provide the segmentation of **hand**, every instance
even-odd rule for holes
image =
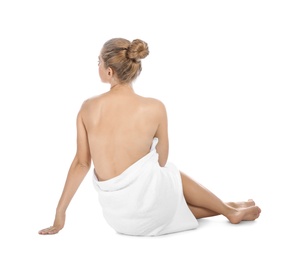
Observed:
[[[64,227],[65,221],[65,214],[58,214],[56,213],[54,222],[53,226],[51,226],[47,228],[43,229],[38,232],[41,235],[49,235],[56,234]]]

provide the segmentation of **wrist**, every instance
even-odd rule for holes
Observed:
[[[56,214],[65,214],[66,210],[66,209],[61,208],[57,207],[56,210]]]

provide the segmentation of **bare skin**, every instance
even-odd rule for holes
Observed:
[[[185,174],[181,172],[183,187],[184,195],[187,203],[190,209],[194,215],[197,219],[219,215],[224,215],[232,224],[236,224],[242,221],[250,221],[254,220],[259,217],[259,215],[261,212],[260,208],[256,206],[254,200],[249,200],[246,202],[232,202],[224,203],[216,196],[210,191],[195,181]]]
[[[139,96],[134,91],[131,84],[120,84],[111,68],[104,68],[102,60],[99,69],[99,74],[102,81],[110,84],[110,90],[102,95],[86,100],[83,104],[77,116],[77,151],[69,170],[62,194],[56,209],[55,219],[53,225],[38,232],[43,235],[58,233],[64,226],[65,222],[66,210],[79,186],[90,169],[92,161],[98,180],[107,180],[117,176],[127,168],[148,153],[154,137],[159,139],[156,149],[159,156],[159,165],[164,167],[168,159],[168,125],[166,109],[163,103],[156,99]],[[190,209],[196,218],[200,218],[221,215],[225,216],[230,222],[235,224],[244,221],[256,220],[261,211],[252,200],[241,202],[223,202],[211,192],[193,180],[185,174],[181,172],[184,196]]]

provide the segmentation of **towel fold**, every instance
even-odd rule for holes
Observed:
[[[167,163],[165,167],[161,167],[158,162],[158,155],[155,149],[158,139],[154,138],[150,152],[145,156],[140,159],[118,176],[105,181],[99,181],[94,171],[93,178],[94,186],[98,193],[100,203],[102,207],[104,217],[108,223],[116,232],[128,235],[143,236],[156,236],[198,228],[198,222],[188,207],[184,198],[180,173],[176,166],[171,163]]]

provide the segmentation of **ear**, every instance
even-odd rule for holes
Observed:
[[[107,74],[110,78],[111,77],[113,76],[113,72],[112,68],[108,67],[107,70]]]

